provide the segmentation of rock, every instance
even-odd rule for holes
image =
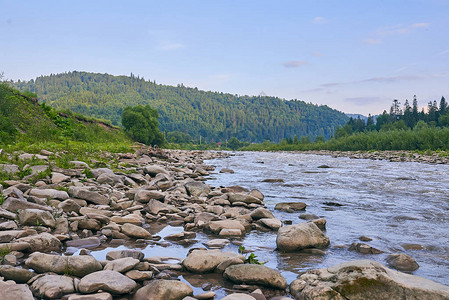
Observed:
[[[359,240],[367,242],[370,241],[374,240],[373,239],[368,237],[364,235],[363,235],[359,237]]]
[[[75,168],[89,168],[89,165],[86,163],[82,161],[71,161],[68,163],[75,166]]]
[[[212,299],[216,296],[216,293],[212,291],[210,291],[200,294],[196,295],[193,299],[201,300]],[[182,299],[185,300],[185,299],[186,298]]]
[[[98,247],[101,243],[100,239],[97,237],[87,237],[89,238],[85,238],[79,239],[66,241],[66,245],[67,247],[82,248],[94,248]]]
[[[123,257],[125,258],[121,258],[114,260],[110,261],[104,266],[103,270],[107,270],[116,271],[122,273],[124,273],[134,268],[140,261],[140,260],[130,257]]]
[[[29,280],[34,276],[36,275],[36,274],[26,269],[16,267],[8,265],[0,265],[0,276],[4,277],[4,279],[9,280],[13,280],[18,283],[25,283]]]
[[[153,277],[154,273],[151,271],[143,271],[135,270],[131,270],[127,272],[124,275],[131,279],[136,281],[140,281],[151,280]]]
[[[8,197],[4,202],[2,206],[5,209],[11,212],[15,212],[19,210],[26,209],[38,209],[48,211],[52,212],[50,211],[54,210],[50,207],[30,202],[21,200],[16,198]]]
[[[307,248],[324,248],[329,246],[330,242],[329,238],[313,223],[300,223],[302,224],[284,226],[279,229],[276,240],[277,247],[280,251],[289,252],[294,251],[298,251]]]
[[[226,173],[233,174],[234,172],[234,170],[227,168],[222,168],[220,171],[220,173]]]
[[[94,257],[87,255],[69,256],[65,256],[53,255],[36,252],[36,253],[31,254],[29,258],[25,261],[26,266],[34,270],[38,273],[53,272],[57,274],[67,274],[79,277],[82,277],[93,272],[101,270],[102,266]]]
[[[75,292],[74,283],[74,279],[70,277],[66,276],[56,275],[45,275],[40,277],[33,281],[30,287],[33,293],[36,297],[40,297],[50,299],[61,299],[63,295],[69,294]]]
[[[6,210],[2,208],[0,208],[0,217],[3,218],[13,220],[17,219],[16,218],[16,214],[7,210]]]
[[[449,299],[449,287],[437,283],[424,278],[403,273],[389,269],[379,263],[369,260],[358,260],[340,264],[332,267],[308,271],[292,282],[290,286],[290,292],[297,299],[368,299],[372,300],[395,299]]]
[[[19,300],[34,300],[33,294],[32,293],[27,285],[23,284],[16,284],[16,283],[0,281],[0,300],[9,300],[14,299]]]
[[[256,203],[257,204],[262,204],[262,202],[260,199],[255,197],[248,194],[242,193],[228,193],[228,201],[229,199],[230,203],[241,202],[248,204]]]
[[[224,228],[219,232],[219,236],[224,237],[230,237],[234,236],[234,237],[243,235],[243,232],[239,229],[234,229]]]
[[[0,231],[7,230],[17,230],[18,228],[17,224],[15,223],[17,222],[11,221],[8,221],[0,223]]]
[[[312,222],[321,230],[325,230],[326,228],[326,223],[327,223],[326,219],[322,218],[318,218],[320,219],[315,219],[308,222]]]
[[[216,234],[218,234],[224,229],[233,229],[240,230],[241,234],[246,232],[246,228],[245,227],[240,221],[236,220],[221,220],[219,221],[212,221],[206,224],[205,226],[206,230],[210,231]]]
[[[306,204],[302,202],[284,202],[280,203],[277,203],[275,206],[275,210],[288,211],[298,211],[305,210],[306,208]]]
[[[202,182],[197,181],[193,181],[186,184],[185,183],[185,187],[187,191],[190,196],[199,196],[204,193],[205,194],[209,194],[211,190],[210,186]]]
[[[12,164],[0,164],[0,169],[3,173],[4,172],[11,174],[14,174],[20,171],[20,170],[19,166]]]
[[[51,199],[64,200],[68,199],[69,197],[68,193],[64,191],[61,191],[53,189],[37,189],[35,188],[30,190],[29,195],[31,196],[35,196],[41,198]]]
[[[227,268],[223,274],[224,278],[228,279],[235,283],[240,284],[240,283],[260,285],[272,288],[284,290],[287,286],[287,281],[279,272],[272,269],[268,267],[262,265],[252,264],[241,264],[239,265],[234,265]]]
[[[107,217],[111,217],[112,216],[112,212],[108,210],[102,209],[98,209],[87,207],[81,207],[79,211],[81,215],[87,216],[88,215],[102,215]]]
[[[251,215],[252,219],[257,220],[264,218],[275,218],[273,214],[268,210],[264,208],[260,207],[250,213],[250,217]]]
[[[113,174],[107,173],[102,173],[104,174],[100,174],[97,178],[97,182],[101,184],[107,184],[113,186],[114,186],[117,184],[123,184],[123,181],[122,176],[117,175],[112,173]]]
[[[259,220],[263,225],[275,231],[280,230],[278,229],[282,227],[282,222],[279,220],[275,218],[264,218]]]
[[[58,204],[58,208],[62,209],[65,212],[69,213],[73,211],[74,212],[79,213],[81,208],[81,206],[75,201],[71,199],[68,199],[61,202]]]
[[[155,165],[148,165],[143,168],[143,170],[145,174],[149,174],[150,176],[154,177],[158,174],[160,173],[168,175],[170,175],[168,171],[165,169],[159,166]]]
[[[157,300],[161,299],[168,300],[175,300],[182,299],[185,297],[193,295],[193,289],[186,283],[174,280],[164,280],[156,280],[151,282],[137,291],[132,299],[135,300]]]
[[[353,242],[349,248],[350,251],[355,251],[364,254],[380,254],[384,252],[380,250],[363,243]]]
[[[56,251],[56,252],[60,251],[62,245],[61,244],[60,240],[48,233],[40,233],[40,234],[24,237],[17,240],[17,242],[25,242],[29,244],[30,246],[27,250],[30,252],[47,252]]]
[[[319,219],[320,217],[314,214],[308,213],[304,213],[299,215],[299,218],[305,220],[312,220]]]
[[[155,215],[159,214],[160,212],[167,213],[177,213],[181,211],[175,207],[171,205],[166,204],[154,199],[151,199],[148,204],[145,210]]]
[[[144,220],[143,219],[143,218],[137,215],[133,214],[130,214],[123,217],[117,216],[113,216],[111,219],[111,221],[117,224],[125,224],[129,223],[134,225],[141,226]]]
[[[107,270],[95,272],[85,276],[80,280],[79,285],[79,291],[82,293],[92,293],[96,292],[100,290],[114,294],[126,294],[130,292],[135,289],[136,283],[132,280],[119,272]]]
[[[204,243],[208,248],[223,248],[228,244],[231,242],[227,239],[214,239]]]
[[[128,236],[136,238],[149,239],[153,236],[148,232],[148,231],[141,227],[128,223],[125,224],[121,226],[121,232]]]
[[[94,178],[98,179],[99,176],[103,174],[109,174],[114,175],[114,173],[111,169],[107,168],[95,168],[90,170]]]
[[[20,211],[19,212],[19,222],[22,224],[20,225],[39,226],[39,225],[44,226],[51,227],[51,228],[55,227],[55,220],[53,216],[50,212],[42,210],[36,209],[25,209]]]
[[[184,260],[182,263],[183,265],[188,271],[196,273],[206,273],[213,272],[216,267],[221,263],[226,260],[232,258],[239,258],[242,262],[245,260],[245,256],[232,252],[223,252],[219,250],[193,250]]]
[[[51,182],[54,184],[57,184],[65,181],[69,181],[71,177],[69,176],[67,176],[61,173],[56,172],[52,172]]]
[[[233,258],[229,258],[223,261],[215,268],[214,272],[217,273],[223,273],[227,267],[234,265],[241,264],[244,262],[240,259],[242,258],[234,257]]]
[[[142,203],[147,203],[152,199],[163,201],[165,197],[165,194],[161,192],[154,190],[147,190],[141,189],[137,191],[134,197],[134,200],[139,202]]]
[[[69,189],[69,193],[72,197],[82,199],[95,204],[100,205],[108,205],[110,202],[110,200],[97,192],[89,191],[83,188],[75,187],[70,187]]]
[[[66,300],[113,300],[113,298],[111,294],[109,293],[94,293],[96,294],[84,295],[74,294],[69,296]]]
[[[266,179],[263,179],[262,182],[273,183],[283,183],[284,181],[284,179],[276,178],[270,178]]]
[[[387,258],[386,260],[390,267],[394,268],[401,271],[414,271],[418,269],[419,267],[418,263],[411,257],[405,254],[401,253],[397,253],[393,254],[390,254]]]
[[[111,251],[106,254],[106,259],[109,260],[115,260],[121,258],[130,257],[136,259],[140,260],[141,262],[144,257],[144,253],[138,250],[135,250],[128,249],[124,250],[119,250]]]

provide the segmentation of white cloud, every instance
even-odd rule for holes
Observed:
[[[315,17],[312,21],[313,24],[324,24],[328,22],[328,20],[322,17]]]
[[[314,51],[312,54],[313,56],[318,57],[324,57],[325,55],[317,51]]]
[[[413,31],[429,27],[431,23],[422,22],[418,22],[420,23],[416,23],[409,25],[402,25],[402,24],[391,26],[381,28],[376,31],[372,34],[372,37],[362,40],[363,43],[371,45],[374,45],[382,43],[382,38],[389,36],[402,35],[411,34]]]
[[[283,65],[284,67],[289,68],[298,68],[308,64],[308,62],[304,61],[287,61],[289,62],[284,62]]]
[[[430,23],[426,23],[422,22],[424,23],[416,23],[411,25],[411,28],[426,28],[430,26]]]

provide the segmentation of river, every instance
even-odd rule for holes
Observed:
[[[216,186],[240,185],[249,189],[258,188],[265,196],[265,204],[281,221],[290,220],[294,223],[305,222],[298,217],[300,213],[290,213],[275,211],[274,207],[277,202],[305,202],[307,206],[306,212],[327,219],[326,234],[332,241],[324,256],[297,254],[283,254],[276,251],[276,233],[259,233],[253,232],[247,235],[243,243],[245,247],[255,251],[256,255],[270,267],[277,269],[290,281],[296,278],[297,274],[312,268],[328,267],[346,261],[358,259],[370,259],[386,264],[385,260],[388,254],[401,252],[409,255],[415,259],[421,267],[412,274],[427,278],[449,286],[449,165],[436,165],[408,162],[394,162],[362,159],[336,158],[328,156],[294,153],[241,152],[227,159],[217,159],[205,162],[216,166],[217,173],[222,167],[235,170],[234,174],[216,173],[207,183]],[[347,249],[352,242],[359,242],[362,235],[372,238],[367,244],[383,251],[383,254],[372,255],[362,254]],[[283,179],[284,182],[261,182],[265,179]],[[318,168],[324,165],[330,168]]]

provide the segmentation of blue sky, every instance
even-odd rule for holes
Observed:
[[[326,105],[348,113],[376,114],[389,109],[392,99],[399,99],[402,103],[416,94],[420,105],[444,96],[449,97],[449,0],[334,1],[211,1],[81,1],[43,1],[0,0],[0,70],[7,79],[28,80],[37,76],[76,70],[118,75],[131,73],[159,83],[174,85],[182,83],[187,86],[242,95],[257,95],[263,92],[268,95]]]

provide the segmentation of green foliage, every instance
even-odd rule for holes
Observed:
[[[249,256],[246,252],[246,250],[244,246],[240,245],[238,249],[239,254],[244,255],[246,259],[245,259],[244,263],[253,264],[263,265],[266,263],[264,262],[260,262],[257,258],[257,257],[254,253],[250,253]]]
[[[287,101],[275,97],[241,96],[215,92],[208,92],[186,87],[181,84],[176,87],[161,85],[133,76],[113,76],[106,74],[79,72],[69,72],[67,73],[40,77],[27,82],[16,82],[15,87],[37,93],[40,99],[57,109],[66,109],[86,115],[109,120],[116,125],[121,125],[121,113],[127,106],[148,105],[158,110],[160,130],[164,132],[177,131],[187,133],[194,140],[202,139],[202,144],[214,142],[223,142],[233,137],[245,142],[260,142],[266,139],[276,141],[296,135],[313,137],[322,135],[327,139],[332,135],[336,126],[344,124],[348,118],[342,113],[325,106],[319,106],[295,100]],[[174,143],[184,143],[179,141],[170,141]]]
[[[2,194],[0,194],[0,206],[3,205],[3,204],[6,199],[4,195]]]
[[[158,114],[157,110],[153,109],[148,105],[145,106],[139,105],[132,107],[127,107],[123,110],[122,117],[122,123],[125,129],[125,131],[133,140],[149,145],[163,145],[164,139],[158,128]]]
[[[9,248],[10,247],[6,247],[4,248],[0,248],[0,253],[1,263],[3,263],[5,259],[5,256],[9,254],[11,252]]]

